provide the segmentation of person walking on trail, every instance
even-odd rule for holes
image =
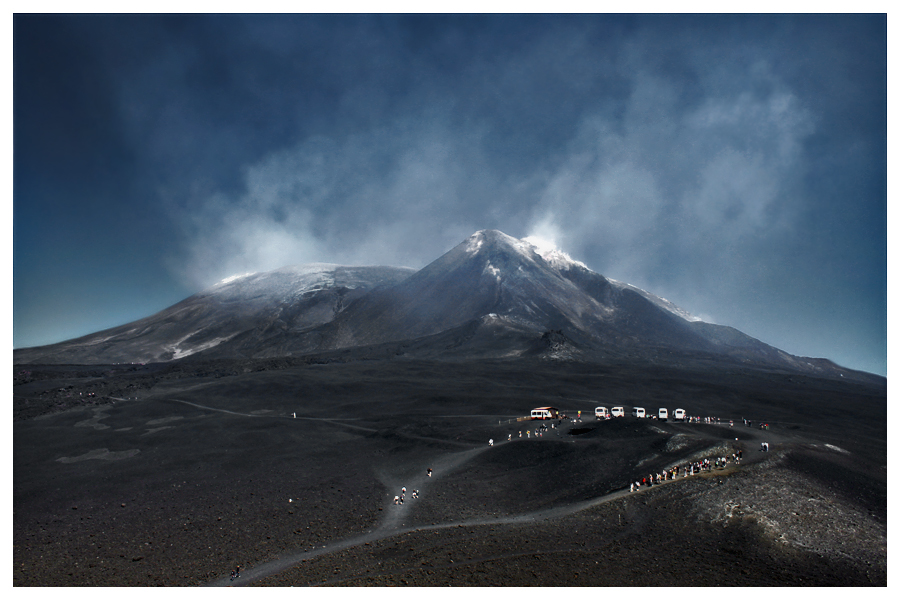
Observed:
[[[512,437],[512,436],[511,432],[508,436],[508,441],[511,441]]]
[[[432,476],[432,468],[428,468],[427,471],[427,476],[430,477]]]
[[[494,444],[494,442],[492,438],[490,439],[489,440],[489,446],[493,446]]]

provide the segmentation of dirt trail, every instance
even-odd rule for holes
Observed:
[[[724,468],[666,481],[632,492],[625,488],[584,501],[505,517],[474,519],[426,525],[410,525],[403,521],[408,518],[413,504],[409,499],[412,489],[418,489],[423,495],[433,482],[459,468],[490,448],[486,445],[461,452],[448,454],[418,469],[418,475],[404,479],[396,475],[380,477],[381,481],[390,489],[396,489],[398,494],[402,485],[407,488],[407,503],[395,506],[391,498],[385,507],[386,516],[375,529],[362,535],[330,542],[318,548],[290,553],[277,559],[256,565],[244,571],[237,580],[226,577],[207,583],[213,587],[247,585],[273,575],[293,566],[301,561],[409,532],[435,530],[471,526],[517,524],[534,522],[567,516],[604,503],[646,492],[652,487],[670,484],[694,478],[727,475],[737,470],[740,466],[730,465]],[[754,456],[751,462],[762,460],[765,456]],[[433,475],[428,478],[427,467],[433,468]]]

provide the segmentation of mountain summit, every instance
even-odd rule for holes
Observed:
[[[252,358],[302,355],[317,352],[392,344],[391,354],[452,359],[540,356],[546,358],[584,360],[692,356],[810,372],[848,372],[825,360],[794,357],[729,327],[705,323],[656,295],[597,274],[562,252],[527,239],[516,239],[494,229],[475,233],[421,270],[387,267],[348,267],[324,263],[232,277],[155,315],[118,327],[54,345],[14,350],[15,363],[74,363],[149,362],[193,358]]]

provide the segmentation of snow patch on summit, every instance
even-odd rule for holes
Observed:
[[[217,285],[223,285],[255,274],[254,272],[250,272],[242,274],[236,274],[225,278],[219,281]]]
[[[546,262],[556,269],[565,268],[569,268],[573,266],[577,266],[587,269],[589,268],[582,262],[572,259],[571,256],[555,247],[552,242],[534,236],[530,236],[522,239],[522,241],[529,244],[537,254],[541,256]]]

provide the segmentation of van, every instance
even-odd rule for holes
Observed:
[[[624,415],[624,408],[620,406],[616,407],[611,408],[611,416],[614,417],[623,417]]]
[[[677,408],[674,413],[674,419],[677,420],[684,420],[685,418],[685,410],[680,408]]]
[[[632,412],[632,416],[638,418],[645,418],[646,414],[644,408],[640,407],[634,407]]]
[[[660,408],[658,412],[658,419],[660,420],[667,421],[668,417],[668,412],[666,408]]]
[[[609,410],[605,407],[601,406],[595,408],[595,415],[597,419],[606,419],[609,415]]]

